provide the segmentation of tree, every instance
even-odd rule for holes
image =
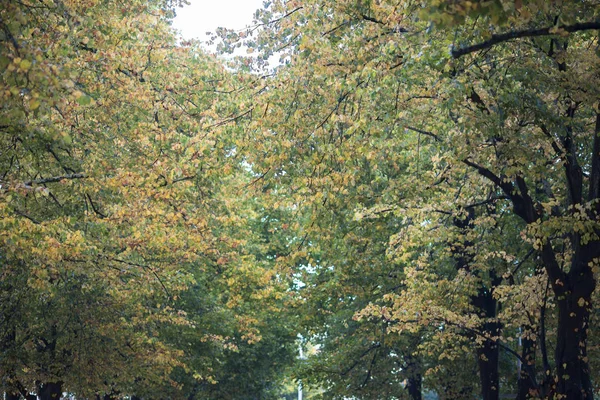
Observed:
[[[136,1],[125,4],[59,1],[21,2],[3,1],[0,13],[2,75],[0,126],[2,134],[0,213],[0,257],[3,293],[0,308],[3,389],[11,396],[36,394],[44,399],[56,398],[66,391],[82,397],[156,397],[158,393],[171,393],[173,397],[184,397],[183,387],[187,382],[216,384],[214,371],[225,377],[220,365],[233,361],[235,344],[250,354],[266,347],[285,360],[291,346],[284,321],[273,330],[285,337],[281,340],[265,328],[281,307],[274,300],[268,314],[255,310],[258,299],[271,298],[281,302],[281,286],[258,256],[239,249],[246,241],[255,246],[243,216],[249,204],[231,201],[235,185],[246,184],[250,176],[232,156],[228,140],[220,140],[220,134],[235,106],[227,94],[235,84],[232,75],[193,44],[179,47],[168,23],[175,2]],[[257,368],[256,375],[269,376],[278,373],[273,366]],[[186,332],[190,343],[174,338],[174,332]]]

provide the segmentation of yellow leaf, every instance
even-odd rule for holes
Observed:
[[[29,101],[29,106],[30,110],[34,110],[38,108],[40,105],[41,104],[39,100],[34,98]]]
[[[24,59],[20,61],[19,66],[22,70],[26,71],[29,70],[32,64],[31,61],[27,60],[28,59]]]

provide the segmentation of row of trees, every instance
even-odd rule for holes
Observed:
[[[243,33],[220,29],[220,52],[232,51],[241,43],[254,51],[229,63],[205,55],[195,43],[178,44],[169,24],[176,2],[139,0],[127,2],[37,0],[24,2],[4,0],[0,9],[1,72],[0,234],[0,374],[7,397],[57,398],[64,391],[79,397],[278,398],[285,378],[301,379],[305,388],[315,387],[323,398],[421,398],[426,390],[448,399],[495,398],[512,393],[517,398],[592,399],[598,383],[597,293],[594,280],[600,266],[600,74],[598,6],[594,1],[502,1],[274,0],[256,13],[256,24]],[[314,349],[306,359],[295,360],[297,334]],[[281,58],[277,68],[268,68],[273,56]]]

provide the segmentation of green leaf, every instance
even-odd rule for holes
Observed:
[[[82,95],[77,98],[77,102],[81,105],[89,105],[91,102],[92,98],[90,96],[83,94],[85,95]]]
[[[39,100],[34,98],[29,101],[29,107],[32,111],[38,108],[40,105],[41,104]]]
[[[26,59],[24,59],[20,62],[19,66],[22,70],[26,71],[29,70],[32,64],[32,62]]]

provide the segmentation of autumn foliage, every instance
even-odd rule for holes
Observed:
[[[323,398],[420,399],[432,394],[445,399],[592,399],[600,386],[597,276],[600,264],[600,67],[598,6],[589,1],[422,1],[318,0],[266,2],[247,31],[218,30],[214,37],[222,57],[207,54],[197,42],[180,43],[170,24],[177,1],[0,0],[0,377],[6,399],[54,399],[66,392],[75,397],[224,399],[289,398],[299,380],[307,395]],[[240,45],[248,48],[248,56],[227,56]],[[306,351],[302,359],[295,356],[299,345]]]

